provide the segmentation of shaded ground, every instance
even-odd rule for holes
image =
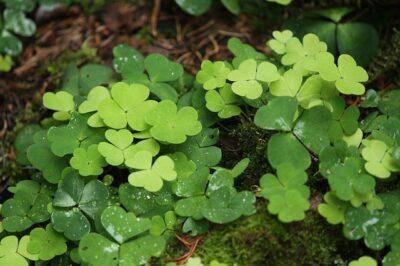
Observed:
[[[267,53],[265,43],[270,33],[288,14],[278,9],[278,15],[258,14],[261,19],[255,20],[246,15],[234,16],[219,6],[214,6],[215,10],[197,18],[185,15],[174,5],[154,9],[149,0],[147,4],[137,5],[118,3],[110,4],[100,11],[87,16],[82,9],[76,6],[69,9],[61,8],[45,14],[37,14],[38,30],[36,38],[26,39],[24,52],[18,59],[12,73],[0,74],[0,165],[0,196],[9,183],[22,174],[15,164],[15,155],[11,144],[15,136],[15,132],[24,124],[38,122],[45,111],[40,107],[40,97],[45,91],[56,89],[63,70],[70,63],[83,64],[87,62],[101,62],[111,65],[113,46],[122,43],[129,44],[145,54],[157,52],[168,56],[183,64],[188,72],[195,73],[202,60],[209,59],[214,60],[230,58],[226,45],[229,37],[239,37],[246,42]],[[267,213],[265,204],[260,204],[258,214],[223,227],[215,227],[198,246],[197,253],[208,261],[214,259],[229,263],[236,262],[240,265],[327,265],[334,263],[339,265],[349,259],[353,259],[367,252],[359,242],[352,242],[345,240],[339,227],[328,226],[312,209],[305,221],[284,226]],[[228,126],[227,130],[222,129],[221,145],[225,162],[229,165],[245,156],[250,157],[252,163],[250,169],[240,181],[240,186],[253,189],[258,177],[268,170],[263,154],[268,136],[256,130],[254,126],[245,122],[240,126]],[[378,65],[382,63],[378,56],[373,69],[377,88],[388,88],[394,86],[385,75],[381,75],[382,70]],[[176,244],[170,247],[168,256],[172,259],[177,258],[185,252],[183,245],[176,240]],[[313,199],[314,208],[321,199],[321,193],[314,193]],[[393,53],[389,40],[382,49]],[[316,178],[310,186],[315,187],[319,186],[319,182]],[[309,7],[318,1],[305,1]],[[359,1],[346,1],[358,5]],[[382,52],[381,58],[385,58],[386,53]],[[380,257],[380,253],[370,255]]]

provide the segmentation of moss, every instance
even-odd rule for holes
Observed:
[[[213,228],[202,243],[197,250],[195,255],[202,257],[203,261],[207,263],[214,259],[227,263],[229,265],[272,265],[276,266],[283,265],[287,266],[294,265],[344,265],[348,259],[356,257],[364,252],[358,242],[354,242],[348,241],[343,237],[339,227],[334,227],[326,224],[318,214],[309,212],[304,221],[290,224],[284,224],[280,222],[274,217],[267,213],[265,203],[258,205],[258,211],[255,215],[241,219],[231,224]]]

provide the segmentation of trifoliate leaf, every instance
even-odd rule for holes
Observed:
[[[257,61],[253,59],[247,59],[241,63],[237,69],[233,70],[229,73],[227,78],[231,81],[233,81],[232,87],[232,91],[237,95],[245,97],[249,99],[256,99],[260,97],[263,91],[262,86],[256,79],[257,67]]]
[[[110,206],[103,211],[101,215],[101,222],[105,229],[114,239],[116,241],[121,244],[134,237],[150,229],[151,223],[149,219],[143,218],[137,218],[134,213],[130,212],[125,212],[125,210],[120,207],[116,206]]]
[[[281,32],[279,31],[273,31],[272,34],[274,38],[268,41],[267,44],[270,48],[272,50],[276,53],[280,55],[285,54],[286,52],[286,46],[287,42],[293,38],[293,33],[289,30],[285,30]]]
[[[173,81],[179,78],[183,73],[183,67],[178,63],[169,60],[164,56],[157,54],[154,54],[147,56],[144,62],[144,65],[149,75],[150,80],[153,82],[166,82]]]
[[[21,129],[18,133],[16,137],[14,142],[14,146],[16,150],[16,159],[19,164],[24,165],[28,165],[29,161],[27,157],[27,149],[28,149],[30,145],[34,144],[34,137],[35,133],[41,130],[41,127],[37,125],[27,125]]]
[[[192,136],[196,135],[200,132],[202,127],[200,122],[198,120],[198,114],[194,108],[186,106],[178,110],[176,105],[173,101],[165,100],[159,103],[154,109],[147,113],[145,120],[151,127],[150,130],[150,134],[157,140],[174,144],[177,144],[185,142],[188,136]]]
[[[305,217],[305,212],[310,206],[308,199],[310,192],[307,186],[304,185],[307,180],[307,174],[301,170],[298,170],[289,164],[283,164],[278,167],[277,172],[278,178],[271,174],[267,174],[262,177],[260,181],[261,189],[261,195],[265,198],[269,200],[268,209],[272,214],[277,214],[279,218],[282,222],[289,222],[301,220]]]
[[[293,126],[294,119],[298,108],[298,103],[296,99],[291,97],[277,97],[270,100],[267,105],[262,107],[258,109],[254,119],[254,123],[259,127],[270,130],[274,130],[291,131]]]
[[[258,61],[264,60],[266,57],[264,54],[257,51],[251,46],[247,44],[242,43],[240,39],[236,38],[230,38],[228,42],[228,48],[235,56],[232,63],[235,68],[238,68],[240,64],[244,61],[248,59],[254,59]]]
[[[133,48],[129,46],[124,44],[116,45],[113,49],[113,53],[114,57],[113,64],[114,69],[119,73],[122,73],[129,69],[135,69],[144,70],[144,66],[143,64],[144,58],[142,54],[140,52]]]
[[[98,145],[94,144],[95,145],[90,145],[87,149],[83,148],[76,148],[73,153],[73,156],[70,161],[70,165],[75,169],[78,170],[80,175],[85,176],[96,175],[100,175],[103,171],[103,167],[107,165],[106,161],[104,159],[98,150]]]
[[[325,217],[329,224],[337,224],[344,223],[345,221],[345,214],[346,210],[349,205],[345,202],[338,199],[332,192],[329,192],[324,195],[324,203],[319,204],[318,207],[318,211],[321,216]]]
[[[34,144],[30,146],[27,150],[27,157],[34,167],[42,172],[43,176],[48,182],[53,183],[57,183],[61,177],[61,173],[68,165],[66,158],[60,158],[53,154],[50,148],[50,144],[47,138],[45,129],[34,134]]]
[[[66,239],[61,235],[54,231],[53,227],[49,223],[45,229],[41,228],[36,228],[31,231],[29,237],[29,242],[27,248],[28,252],[32,254],[37,254],[38,258],[45,261],[53,259],[56,256],[64,254],[67,250]]]
[[[218,116],[223,119],[224,119],[239,115],[241,111],[240,107],[236,105],[239,100],[238,96],[232,92],[231,86],[226,84],[226,85],[217,91],[217,90],[208,91],[205,96],[206,104],[207,109],[213,112],[218,112]]]
[[[100,104],[103,100],[111,98],[111,96],[109,91],[106,87],[100,86],[96,86],[88,93],[86,101],[82,102],[79,107],[78,110],[81,114],[94,112],[98,110]],[[91,127],[90,121],[94,119],[95,115],[99,115],[97,113],[92,115],[88,122]]]
[[[212,90],[223,87],[226,83],[227,77],[231,69],[222,61],[212,62],[208,60],[204,60],[201,65],[201,70],[197,73],[196,77],[196,81],[203,85],[204,89],[208,90]]]
[[[112,99],[108,98],[104,99],[98,106],[98,113],[100,117],[106,125],[112,128],[119,129],[126,127],[128,125],[133,129],[139,131],[146,130],[148,126],[144,119],[145,114],[154,109],[157,104],[157,102],[153,100],[147,100],[151,91],[145,86],[140,84],[134,84],[128,85],[127,83],[119,82],[112,85],[111,92]]]
[[[302,76],[300,72],[296,70],[290,70],[286,71],[283,76],[281,76],[279,80],[275,81],[270,84],[270,93],[275,96],[288,96],[295,97],[298,92],[301,86],[302,82]]]
[[[130,174],[128,178],[130,184],[137,187],[143,187],[150,192],[154,192],[158,191],[162,188],[163,184],[163,180],[168,181],[172,181],[176,179],[177,174],[174,168],[174,161],[170,157],[166,156],[159,156],[152,165],[152,157],[150,153],[146,151],[142,151],[137,153],[138,161],[139,162],[135,163],[133,168],[140,169],[142,171],[137,171]]]
[[[324,80],[318,75],[312,75],[306,79],[304,83],[300,88],[296,96],[296,97],[300,104],[304,109],[309,109],[315,106],[323,105],[330,109],[331,109],[329,100],[334,96],[338,95],[338,91],[335,87],[333,82],[328,82]]]
[[[341,78],[336,81],[335,84],[337,88],[341,93],[349,95],[361,95],[365,93],[365,86],[360,82],[364,82],[368,81],[368,75],[366,71],[362,67],[358,66],[354,59],[349,55],[344,54],[339,57],[338,62],[338,66]]]
[[[57,120],[62,120],[60,121],[68,120],[70,117],[70,112],[74,110],[75,109],[75,105],[73,97],[74,96],[65,91],[60,91],[56,93],[50,92],[46,92],[43,96],[43,105],[47,108],[51,110],[56,111],[53,115],[53,117]]]
[[[29,264],[25,257],[25,252],[22,250],[20,250],[22,239],[21,240],[19,244],[18,242],[18,238],[15,236],[7,236],[3,238],[2,237],[0,244],[0,265],[26,266],[30,265]],[[38,257],[33,257],[33,256],[29,258],[36,261]]]

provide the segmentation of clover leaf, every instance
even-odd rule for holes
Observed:
[[[136,169],[140,169],[141,171],[132,172],[128,178],[130,184],[137,187],[142,187],[151,192],[155,192],[160,190],[163,185],[163,180],[168,181],[172,181],[176,179],[177,174],[174,168],[174,161],[169,157],[164,155],[159,157],[152,164],[152,155],[147,151],[139,151],[135,157],[135,162],[131,163],[131,167]]]
[[[293,127],[294,118],[298,108],[298,103],[296,99],[292,97],[277,97],[270,100],[267,105],[262,107],[258,109],[254,118],[254,123],[259,127],[264,129],[273,130],[291,131]]]
[[[339,92],[347,95],[351,94],[356,95],[361,95],[365,93],[365,86],[360,82],[364,82],[368,81],[368,75],[366,71],[362,67],[358,66],[354,59],[349,55],[344,54],[339,56],[338,62],[338,66],[340,77],[335,83],[336,86]]]
[[[357,193],[362,194],[366,194],[370,193],[374,190],[375,184],[375,179],[371,176],[362,172],[361,169],[362,165],[360,159],[351,158],[346,160],[342,166],[337,166],[332,169],[332,173],[328,177],[329,184],[331,189],[339,199],[346,201],[352,200],[353,198],[357,196]]]
[[[67,239],[74,240],[79,240],[86,234],[90,232],[90,223],[87,217],[88,216],[93,219],[107,206],[109,193],[107,187],[101,182],[97,180],[93,180],[85,184],[84,180],[73,169],[69,168],[63,172],[63,178],[60,182],[57,190],[54,196],[53,203],[54,210],[51,215],[51,221],[55,230],[64,234]]]
[[[395,172],[400,170],[398,166],[395,163],[393,159],[390,155],[391,151],[387,145],[383,141],[377,140],[373,140],[375,139],[370,140],[364,139],[363,144],[364,146],[361,151],[362,156],[366,161],[365,165],[364,165],[367,172],[379,178],[387,178],[391,176],[391,172]]]
[[[50,214],[47,210],[47,206],[51,201],[52,191],[45,185],[40,185],[36,181],[30,180],[24,180],[17,183],[16,187],[9,188],[10,191],[14,193],[14,197],[7,200],[3,203],[1,211],[3,219],[2,221],[2,225],[7,232],[20,232],[30,227],[36,223],[41,223],[46,221],[50,218]]]
[[[396,265],[400,259],[400,252],[396,250],[397,251],[391,251],[385,255],[385,256],[382,261],[382,265],[385,266],[396,266]]]
[[[202,207],[201,214],[208,220],[214,223],[222,224],[231,222],[237,219],[242,215],[247,216],[251,215],[255,213],[254,202],[255,204],[255,198],[254,194],[248,191],[244,191],[238,192],[227,187],[223,187],[213,192],[209,195],[209,198]]]
[[[13,65],[13,61],[10,55],[8,55],[2,56],[0,53],[0,72],[9,72],[11,69]]]
[[[300,72],[296,70],[291,69],[287,71],[278,79],[270,84],[270,93],[275,96],[292,96],[292,97],[296,96],[301,86],[302,82],[302,76]]]
[[[148,128],[148,124],[143,120],[146,113],[155,108],[158,102],[151,100],[147,100],[150,92],[146,86],[139,84],[134,84],[128,85],[127,83],[119,82],[113,85],[111,89],[111,94],[112,98],[105,98],[98,106],[98,113],[100,117],[106,125],[112,128],[119,129],[125,128],[128,124],[133,130],[142,131]]]
[[[213,112],[218,112],[218,116],[223,119],[226,119],[240,114],[241,110],[239,106],[235,105],[235,103],[238,103],[239,97],[232,92],[231,86],[227,84],[218,90],[212,90],[207,92],[205,96],[206,104],[207,109]]]
[[[165,240],[163,237],[159,236],[146,235],[128,242],[120,245],[111,241],[107,238],[97,233],[90,233],[85,235],[79,243],[79,255],[84,262],[94,266],[109,265],[117,266],[118,265],[141,265],[147,262],[152,257],[160,256],[164,250],[165,246]]]
[[[282,55],[286,53],[286,45],[293,37],[293,33],[289,30],[286,30],[282,31],[273,31],[271,35],[275,38],[268,41],[267,44],[270,48],[272,50],[276,53],[280,55]]]
[[[116,166],[120,165],[125,162],[126,165],[130,166],[129,160],[134,159],[135,154],[141,150],[145,150],[151,153],[152,156],[155,156],[158,152],[160,148],[157,142],[151,139],[145,140],[133,145],[133,134],[129,131],[125,129],[117,130],[110,129],[105,132],[106,139],[111,143],[105,142],[99,143],[98,148],[99,153],[104,156],[107,163],[111,165]]]
[[[27,236],[22,237],[19,242],[16,236],[10,235],[12,236],[7,236],[1,239],[0,246],[0,265],[28,266],[29,264],[26,259],[35,261],[38,260],[38,257],[29,253],[26,249],[27,242],[29,241],[29,237]]]
[[[107,165],[106,161],[104,159],[101,155],[98,150],[98,145],[94,144],[85,149],[83,148],[76,148],[73,153],[73,157],[70,160],[70,165],[75,169],[79,171],[80,175],[84,176],[99,175],[103,172],[103,167]]]
[[[330,126],[329,132],[331,140],[335,141],[342,139],[345,135],[349,136],[354,134],[357,130],[359,125],[358,124],[358,119],[360,115],[359,109],[355,106],[351,106],[345,109],[345,103],[343,98],[338,96],[329,100],[330,106],[333,108],[332,113],[332,122]]]
[[[264,54],[257,51],[251,46],[247,44],[242,43],[240,39],[236,38],[230,38],[227,45],[229,50],[235,55],[235,57],[232,62],[233,66],[236,68],[238,68],[240,64],[244,61],[248,59],[253,59],[257,61],[260,61],[265,60],[266,56]]]
[[[202,167],[193,172],[189,175],[182,175],[178,174],[175,187],[173,192],[178,196],[183,197],[187,197],[196,196],[204,194],[208,181],[209,173],[209,169],[206,167]]]
[[[144,120],[151,126],[150,131],[151,136],[157,140],[174,144],[179,144],[185,142],[188,136],[193,136],[198,134],[201,130],[202,126],[198,119],[198,114],[194,108],[187,106],[178,109],[175,103],[169,100],[163,100],[152,110],[148,112]]]
[[[69,120],[70,116],[70,112],[71,112],[75,109],[75,105],[73,95],[65,91],[60,91],[56,93],[50,92],[46,92],[43,96],[43,104],[46,108],[51,110],[56,111],[53,115],[53,117],[57,120],[62,120],[60,121]]]
[[[6,8],[8,9],[5,9],[3,14],[4,18],[4,29],[13,31],[15,33],[22,36],[27,37],[32,36],[36,31],[36,26],[34,22],[30,19],[26,17],[24,12],[20,11],[21,10],[10,9]]]
[[[102,86],[97,86],[90,90],[90,91],[87,96],[87,99],[79,105],[78,111],[82,114],[96,112],[89,117],[87,123],[92,127],[100,127],[104,126],[103,120],[99,117],[98,110],[100,104],[103,100],[111,98],[111,97],[110,93],[108,89]]]
[[[101,222],[105,229],[112,238],[120,244],[121,244],[134,237],[150,229],[151,223],[149,219],[145,218],[137,218],[134,213],[126,211],[120,207],[116,206],[109,206],[102,212],[101,217]]]
[[[300,170],[304,170],[308,168],[311,164],[311,160],[310,156],[308,152],[305,148],[293,135],[289,133],[284,134],[280,133],[274,135],[269,139],[267,149],[267,157],[270,163],[274,168],[278,168],[282,164],[287,163]]]
[[[114,57],[113,64],[114,69],[119,73],[123,73],[133,68],[144,68],[143,63],[144,58],[142,54],[135,49],[129,46],[124,44],[116,45],[113,49],[113,53]]]
[[[225,62],[220,61],[214,62],[208,60],[204,60],[201,65],[201,70],[197,73],[196,77],[196,81],[203,85],[204,89],[208,90],[212,90],[223,87],[226,83],[227,77],[230,71],[230,69]]]
[[[76,148],[88,148],[90,145],[99,143],[103,138],[102,133],[103,132],[95,130],[91,128],[87,125],[87,119],[83,116],[77,113],[72,113],[71,118],[68,125],[54,126],[49,129],[47,133],[47,138],[51,144],[50,148],[53,153],[58,156],[62,157],[67,154],[72,154]]]
[[[349,206],[346,202],[342,201],[335,196],[332,192],[329,192],[324,195],[324,203],[319,204],[318,207],[318,211],[321,216],[325,217],[329,224],[337,224],[344,223],[345,221],[345,216],[346,210]]]
[[[28,252],[37,256],[41,260],[47,261],[52,259],[56,256],[64,254],[67,250],[66,239],[61,235],[55,232],[51,224],[47,224],[46,229],[40,228],[36,228],[31,231],[29,237],[29,242],[27,248]]]
[[[221,159],[222,155],[221,148],[214,146],[218,141],[219,137],[219,130],[211,128],[205,128],[196,136],[187,138],[187,141],[179,145],[177,145],[171,148],[172,151],[180,151],[184,153],[187,157],[195,163],[198,168],[206,166],[208,167],[212,167],[217,165]]]
[[[368,256],[362,256],[357,260],[351,261],[349,264],[349,266],[377,266],[377,264],[376,260]]]
[[[34,144],[34,137],[35,133],[41,130],[41,127],[37,125],[31,124],[32,125],[27,125],[22,128],[18,133],[16,137],[14,142],[14,146],[16,151],[16,160],[19,164],[24,165],[28,165],[29,161],[27,157],[27,149],[28,149],[30,145]]]
[[[309,189],[305,184],[307,180],[307,176],[305,172],[297,169],[289,164],[282,164],[277,169],[277,177],[271,174],[266,174],[260,178],[261,196],[269,200],[268,211],[273,214],[277,214],[279,219],[283,222],[290,222],[304,219],[306,210],[310,207],[308,200],[310,193]]]

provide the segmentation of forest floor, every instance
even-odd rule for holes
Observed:
[[[15,165],[15,154],[12,144],[16,133],[23,125],[38,122],[45,112],[40,106],[41,96],[44,92],[56,89],[64,69],[71,63],[82,65],[88,62],[99,62],[112,66],[112,47],[122,43],[129,44],[144,54],[153,53],[161,53],[181,63],[189,73],[195,74],[202,60],[208,59],[213,60],[226,59],[231,57],[226,45],[229,38],[236,37],[269,54],[265,42],[277,27],[273,24],[260,26],[246,15],[235,16],[219,8],[199,17],[194,17],[183,14],[177,7],[155,8],[148,3],[143,5],[135,5],[123,3],[113,3],[90,15],[79,7],[61,8],[48,12],[37,11],[36,20],[38,26],[37,35],[33,38],[25,40],[24,52],[17,60],[11,73],[0,74],[0,178],[0,195],[5,196],[2,192],[23,173]],[[315,208],[323,195],[316,193],[313,197],[313,209],[302,222],[284,225],[268,214],[264,203],[258,203],[258,214],[223,227],[216,226],[209,234],[199,239],[191,239],[192,246],[187,249],[178,239],[168,250],[168,259],[176,260],[186,252],[202,257],[205,262],[215,259],[233,265],[314,265],[340,265],[369,252],[374,258],[381,255],[364,250],[362,243],[347,241],[342,235],[340,227],[330,226],[316,213]],[[243,155],[253,157],[254,171],[247,173],[248,180],[244,179],[244,186],[252,187],[254,176],[266,171],[265,167],[257,167],[260,160],[265,160],[263,153],[266,141],[248,122],[238,127],[232,126],[230,131],[222,132],[221,146],[228,159],[235,159]]]

